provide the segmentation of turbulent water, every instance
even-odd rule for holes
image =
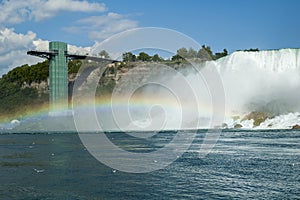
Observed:
[[[89,154],[75,133],[27,134],[2,134],[0,142],[0,175],[1,179],[0,192],[0,199],[231,199],[235,198],[250,199],[295,199],[300,197],[300,132],[294,131],[231,131],[223,132],[213,151],[205,157],[200,159],[198,153],[198,145],[202,143],[205,132],[199,130],[195,141],[186,153],[164,169],[144,174],[136,174],[124,173],[110,168],[100,163]],[[138,144],[136,139],[128,137],[121,133],[110,133],[106,134],[108,138],[121,147],[133,151],[142,152],[150,148],[156,150],[168,142],[167,138],[172,138],[175,132],[163,132],[161,136],[154,137]]]
[[[254,52],[236,52],[214,63],[221,75],[223,82],[227,99],[226,104],[228,115],[240,115],[254,111],[267,112],[279,117],[273,120],[275,124],[273,128],[287,128],[299,123],[299,118],[300,104],[300,96],[298,92],[300,89],[300,49],[282,49],[280,50],[273,50]],[[262,124],[261,128],[266,128],[268,125]],[[278,122],[280,117],[281,121],[281,127]],[[272,119],[269,123],[272,129]],[[251,127],[251,122],[248,126],[245,124],[247,128]]]

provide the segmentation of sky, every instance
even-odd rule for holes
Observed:
[[[63,41],[70,44],[69,50],[75,53],[88,52],[92,46],[115,34],[132,28],[151,27],[166,28],[181,32],[192,38],[200,44],[204,44],[210,46],[214,52],[221,51],[225,48],[231,53],[237,50],[252,48],[267,49],[294,48],[300,48],[300,1],[296,0],[190,0],[105,0],[101,1],[89,0],[1,0],[0,4],[0,76],[15,67],[26,63],[32,64],[42,60],[26,55],[26,51],[32,49],[47,50],[48,41]]]

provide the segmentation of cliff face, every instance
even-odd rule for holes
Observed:
[[[274,116],[272,114],[265,112],[255,111],[253,112],[252,112],[245,116],[244,117],[242,120],[249,120],[253,119],[254,120],[253,124],[254,126],[258,126],[267,119],[269,118],[273,118]]]
[[[24,83],[21,88],[23,89],[28,88],[36,89],[38,91],[39,95],[44,94],[48,94],[49,92],[49,82],[48,80],[46,81],[41,81],[40,83],[36,82],[32,82],[31,84]]]
[[[50,90],[49,83],[49,78],[47,78],[47,81],[35,82],[31,82],[30,84],[25,82],[23,84],[21,87],[23,89],[28,88],[35,89],[37,90],[39,94],[49,94],[49,88]],[[72,89],[71,85],[76,79],[76,74],[74,73],[68,75],[69,85],[69,91],[73,90]]]

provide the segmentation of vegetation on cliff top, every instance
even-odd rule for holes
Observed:
[[[199,59],[200,61],[215,60],[216,60],[227,55],[228,55],[228,51],[224,48],[223,52],[218,52],[214,54],[209,46],[202,45],[202,46],[198,51],[191,48],[187,49],[183,47],[177,50],[177,52],[171,59],[165,59],[161,57],[157,54],[155,54],[151,56],[144,52],[141,52],[137,55],[134,54],[130,52],[127,52],[123,54],[123,62],[131,62],[142,61],[147,62],[151,61],[156,62],[165,62],[172,61],[178,64],[184,62],[182,63],[187,62],[186,59]]]

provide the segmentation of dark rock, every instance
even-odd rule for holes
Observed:
[[[222,128],[228,129],[226,128],[228,128],[228,124],[224,123],[222,123]]]
[[[235,127],[233,128],[238,129],[244,127],[240,124],[237,124],[233,126]]]
[[[295,129],[300,130],[300,125],[297,124],[291,127],[293,128],[291,129]]]
[[[253,124],[254,126],[258,126],[268,118],[272,118],[275,117],[271,114],[266,112],[255,111],[253,112],[252,112],[245,116],[242,120],[249,120],[253,119],[254,120]]]

